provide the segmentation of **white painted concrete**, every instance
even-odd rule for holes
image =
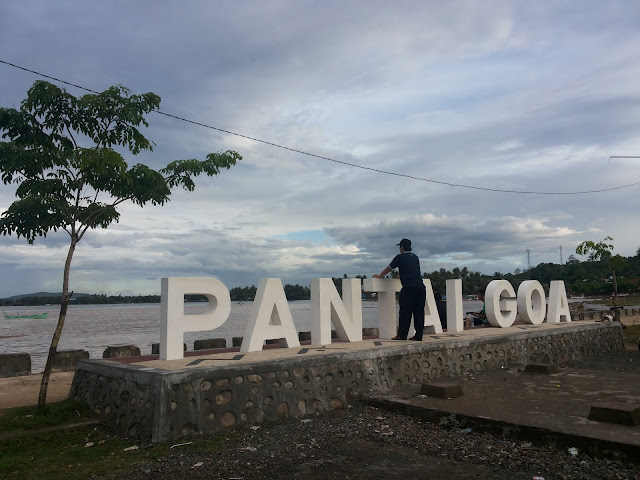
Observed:
[[[184,333],[189,332],[211,330],[217,328],[229,318],[231,304],[229,292],[225,285],[216,279],[208,277],[171,277],[161,279],[161,308],[160,331],[160,360],[174,360],[183,358],[184,342]],[[206,312],[202,314],[184,314],[184,297],[191,294],[202,294],[208,299],[208,306]]]
[[[297,332],[291,314],[281,280],[274,278],[264,278],[260,280],[253,306],[252,313],[247,324],[240,351],[245,352],[261,351],[265,341],[275,339],[282,339],[286,347],[291,348],[300,346]]]
[[[340,297],[332,279],[328,278],[312,279],[311,288],[311,314],[312,318],[311,341],[313,345],[325,345],[331,343],[331,329],[332,323],[341,340],[351,342],[362,341],[362,295],[360,279],[342,279],[342,286],[343,298]]]

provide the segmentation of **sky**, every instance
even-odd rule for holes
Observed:
[[[186,276],[215,277],[229,287],[257,285],[262,277],[280,278],[285,283],[309,285],[313,278],[379,274],[397,253],[401,238],[411,238],[423,272],[458,267],[489,274],[510,272],[548,262],[566,261],[581,241],[614,238],[615,253],[632,257],[640,247],[639,184],[618,188],[640,182],[640,158],[609,158],[613,156],[640,156],[640,3],[635,0],[534,2],[492,1],[226,1],[111,1],[107,2],[3,0],[0,4],[0,60],[100,92],[118,83],[137,93],[154,92],[163,99],[159,110],[239,135],[235,135],[150,113],[144,134],[157,144],[153,151],[125,157],[130,166],[142,162],[157,170],[175,159],[204,158],[208,152],[236,150],[243,158],[237,165],[215,177],[198,177],[194,192],[175,190],[165,206],[123,205],[119,224],[88,232],[74,252],[70,288],[76,292],[132,295],[159,293],[161,277]],[[60,292],[69,236],[60,231],[30,244],[13,236],[0,236],[0,298],[39,291]],[[39,75],[0,63],[0,107],[17,108]],[[0,213],[15,200],[15,185],[0,184]],[[60,85],[77,97],[87,92],[67,85]]]

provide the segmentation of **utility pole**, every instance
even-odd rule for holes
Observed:
[[[530,253],[530,249],[526,249],[527,254],[527,258],[528,270],[531,270]]]
[[[562,247],[562,246],[559,247],[560,253],[560,263],[562,266],[563,262]]]

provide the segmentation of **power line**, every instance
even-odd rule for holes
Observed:
[[[615,187],[594,190],[565,192],[551,192],[502,189],[455,183],[437,180],[389,171],[369,167],[334,159],[286,146],[227,130],[154,109],[155,113],[181,121],[206,128],[271,146],[292,152],[351,167],[378,173],[452,187],[463,188],[490,192],[524,194],[529,195],[576,195],[598,193],[612,191],[639,185],[640,181]],[[48,75],[5,61],[0,58],[0,63],[56,81],[95,94],[100,94],[97,91]],[[630,157],[612,156],[608,158],[640,158],[640,157]]]

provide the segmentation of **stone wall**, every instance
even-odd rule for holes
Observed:
[[[513,365],[546,362],[560,363],[585,357],[623,349],[622,334],[619,323],[579,323],[515,327],[500,335],[496,329],[487,336],[444,334],[431,337],[429,341],[386,344],[374,348],[333,353],[220,367],[202,367],[173,371],[118,364],[103,360],[83,361],[79,364],[69,397],[82,400],[103,414],[109,424],[128,437],[161,441],[197,434],[213,433],[225,428],[258,424],[263,421],[287,417],[297,417],[329,409],[342,408],[369,391],[384,391],[403,384],[419,384],[438,377]]]
[[[10,377],[24,375],[29,375],[31,372],[31,356],[27,353],[16,353],[14,354],[0,354],[0,377]]]

